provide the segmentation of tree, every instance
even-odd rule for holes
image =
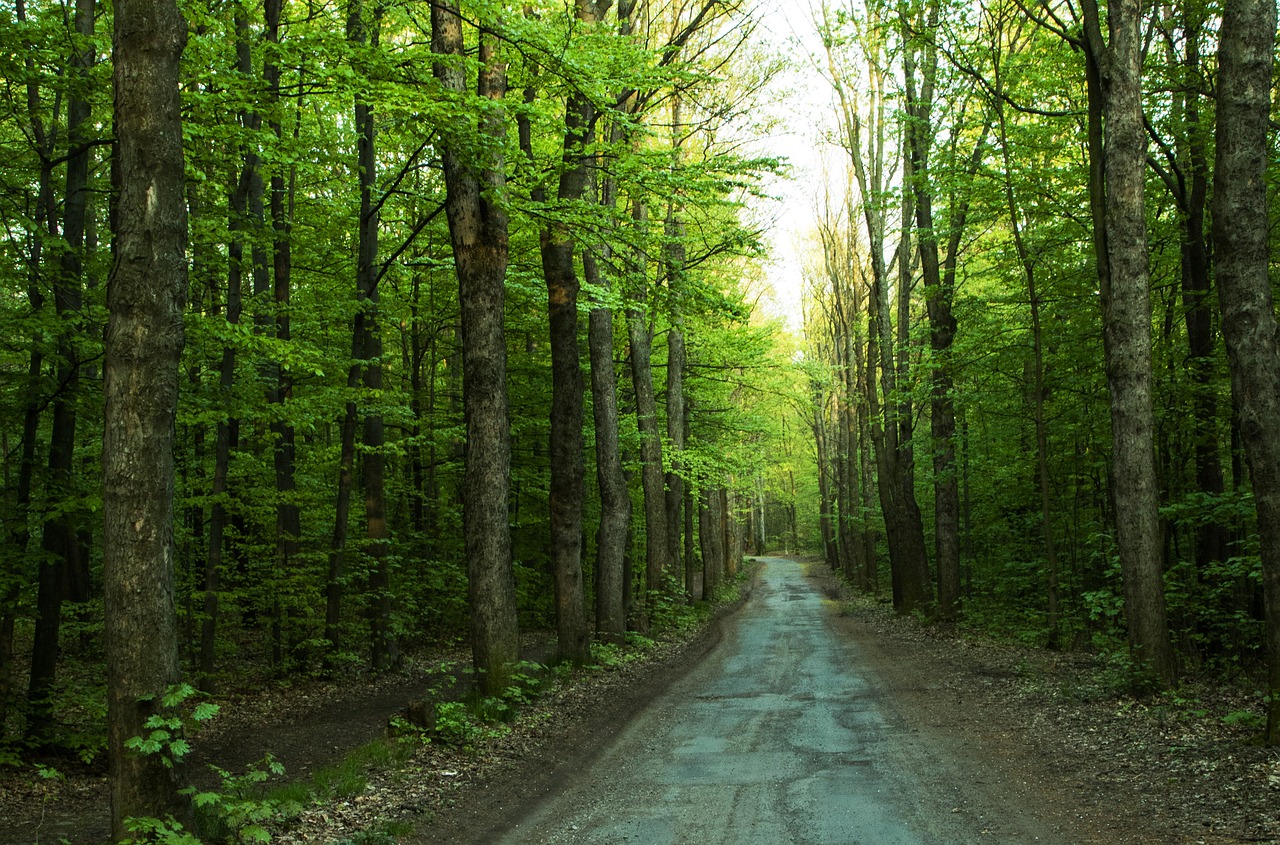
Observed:
[[[866,98],[869,121],[865,121],[860,106],[861,97],[837,60],[835,22],[824,7],[828,74],[838,96],[841,143],[850,158],[858,188],[858,200],[866,230],[869,250],[867,273],[870,291],[867,303],[869,344],[866,389],[872,420],[872,435],[879,472],[877,483],[890,554],[895,608],[904,613],[923,608],[931,597],[922,517],[914,489],[913,420],[908,383],[911,366],[908,347],[910,308],[910,249],[898,249],[897,330],[895,334],[889,263],[886,259],[887,214],[892,198],[889,189],[888,124],[885,58],[887,37],[883,7],[877,5],[868,10],[867,20],[858,23],[858,33],[870,77]],[[909,193],[902,198],[904,244],[909,234]],[[879,366],[880,395],[876,394],[876,379],[870,373]],[[910,153],[902,151],[904,162]]]
[[[596,447],[597,481],[601,503],[600,523],[597,531],[596,588],[596,632],[604,641],[618,643],[624,642],[627,623],[625,602],[626,588],[625,554],[631,520],[631,500],[626,488],[619,437],[619,416],[617,396],[617,376],[614,365],[614,313],[608,302],[612,284],[609,275],[600,273],[600,263],[610,264],[614,253],[602,238],[594,250],[583,252],[584,279],[593,290],[589,320],[589,347]],[[618,212],[618,178],[610,172],[601,180],[593,178],[601,208],[614,220]],[[635,0],[620,0],[617,11],[619,38],[631,37]],[[626,142],[626,134],[619,121],[613,121],[609,131],[609,142],[616,147]],[[593,164],[599,168],[603,163],[603,157],[597,156]]]
[[[548,291],[552,377],[552,398],[549,453],[551,462],[550,494],[551,558],[556,587],[556,610],[560,659],[583,664],[590,660],[590,631],[585,614],[581,545],[585,484],[583,421],[584,390],[578,350],[578,297],[581,285],[575,266],[575,241],[566,223],[554,220],[540,234],[543,271]],[[588,148],[595,136],[596,109],[581,91],[570,94],[565,105],[561,168],[555,197],[563,208],[581,203],[588,187],[591,156]],[[576,0],[576,20],[589,29],[601,20],[610,3],[602,0]]]
[[[446,207],[459,286],[463,351],[463,383],[466,429],[465,476],[463,488],[464,524],[474,661],[485,690],[501,691],[520,655],[508,515],[510,456],[505,345],[503,337],[504,283],[508,258],[507,216],[502,203],[506,189],[503,156],[494,148],[475,166],[461,156],[476,132],[469,124],[474,118],[465,112],[456,116],[454,125],[443,127],[442,155],[447,191]],[[434,73],[446,91],[458,97],[468,90],[462,22],[456,1],[445,0],[431,7],[432,49],[438,56]],[[504,137],[506,121],[499,105],[506,92],[505,69],[498,56],[496,39],[489,33],[480,34],[480,66],[475,90],[486,108],[479,120],[479,135],[491,139]]]
[[[120,0],[115,5],[114,34],[115,129],[118,138],[112,170],[119,193],[113,221],[117,259],[108,284],[109,317],[104,365],[105,425],[103,443],[104,570],[112,838],[127,836],[126,818],[187,818],[183,770],[161,754],[135,754],[126,743],[147,731],[147,719],[162,712],[163,696],[179,679],[178,642],[174,601],[173,451],[180,359],[184,341],[182,315],[187,293],[187,228],[179,89],[180,60],[187,36],[186,21],[171,0]]]
[[[48,459],[49,480],[54,506],[44,522],[41,545],[44,557],[39,567],[37,609],[28,700],[29,706],[28,735],[39,744],[50,741],[50,697],[53,692],[63,600],[69,598],[84,599],[82,595],[66,595],[66,585],[74,584],[87,593],[87,563],[74,516],[75,509],[65,504],[75,496],[76,404],[82,366],[79,338],[83,330],[79,323],[82,309],[85,235],[89,212],[88,183],[92,154],[89,91],[89,74],[96,60],[92,42],[94,27],[94,0],[80,0],[75,5],[74,28],[79,40],[70,64],[78,86],[70,96],[67,116],[68,154],[62,236],[64,240],[54,282],[54,309],[59,320],[56,381]],[[51,211],[47,222],[52,235],[58,229]]]
[[[1274,0],[1228,0],[1224,7],[1219,55],[1218,113],[1212,235],[1217,257],[1217,275],[1225,338],[1257,511],[1266,609],[1265,646],[1269,664],[1266,741],[1280,744],[1280,344],[1270,277],[1266,172],[1269,155],[1268,122],[1277,13]]]
[[[1091,171],[1098,273],[1102,297],[1104,341],[1112,423],[1112,486],[1116,510],[1116,536],[1124,579],[1126,618],[1134,657],[1160,684],[1171,684],[1176,670],[1167,626],[1163,583],[1153,429],[1150,286],[1144,200],[1146,138],[1143,117],[1141,79],[1142,40],[1141,5],[1133,0],[1117,0],[1108,7],[1109,42],[1103,38],[1096,0],[1083,3],[1092,107],[1099,105],[1101,125],[1090,132],[1091,156],[1102,155]],[[1095,148],[1099,129],[1103,134],[1101,151]]]

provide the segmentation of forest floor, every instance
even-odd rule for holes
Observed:
[[[836,626],[855,639],[872,675],[891,691],[894,720],[920,733],[920,741],[950,745],[1014,786],[1069,842],[1162,844],[1280,843],[1280,751],[1256,744],[1257,695],[1243,690],[1188,683],[1177,693],[1139,699],[1123,693],[1113,671],[1095,657],[1025,648],[894,615],[884,603],[851,598],[823,567],[812,566],[809,573],[842,608]],[[396,841],[430,843],[485,842],[486,831],[502,830],[576,774],[647,701],[694,667],[719,639],[723,617],[655,646],[641,658],[562,678],[503,729],[476,733],[461,747],[412,741],[393,759],[369,760],[354,788],[308,807],[275,832],[275,842],[379,845]],[[302,683],[222,700],[223,712],[197,741],[193,771],[207,770],[206,762],[237,772],[269,751],[293,777],[315,776],[384,734],[389,721],[449,679],[464,653],[418,655],[407,672],[358,683]],[[32,779],[31,770],[0,772],[0,845],[98,844],[106,840],[106,787],[103,773],[67,766],[61,779]],[[545,639],[530,641],[531,650],[545,649]]]

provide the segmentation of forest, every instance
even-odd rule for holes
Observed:
[[[1279,248],[1275,1],[1178,2],[829,0],[801,9],[744,0],[584,0],[524,3],[392,0],[0,0],[0,36],[5,40],[0,189],[4,342],[1,351],[0,764],[22,768],[39,759],[113,760],[113,819],[169,813],[179,786],[171,768],[125,749],[172,706],[180,682],[208,701],[243,684],[390,673],[425,643],[467,641],[480,687],[502,691],[520,661],[520,631],[554,631],[557,660],[575,665],[714,596],[747,554],[808,550],[898,611],[1043,647],[1105,654],[1136,692],[1159,692],[1195,675],[1254,686],[1260,732],[1280,743],[1280,361],[1274,295]],[[800,311],[788,321],[770,255],[779,186],[798,173],[782,134],[828,154],[809,188]],[[781,127],[797,88],[821,89],[825,109]]]

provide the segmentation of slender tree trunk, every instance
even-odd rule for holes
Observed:
[[[1195,86],[1189,85],[1183,95],[1183,109],[1186,128],[1185,156],[1190,179],[1183,192],[1182,299],[1189,357],[1188,364],[1192,378],[1193,428],[1197,490],[1212,495],[1224,493],[1225,485],[1220,453],[1219,420],[1214,350],[1216,338],[1213,322],[1213,299],[1205,215],[1208,202],[1209,170],[1207,148],[1210,121],[1202,116],[1200,101],[1202,94]],[[1196,566],[1202,572],[1214,561],[1225,560],[1228,555],[1229,531],[1220,521],[1208,520],[1196,529]],[[1187,22],[1184,66],[1187,79],[1196,79],[1203,71],[1200,49],[1203,21],[1197,19]]]
[[[37,329],[32,332],[24,405],[22,441],[18,480],[15,492],[15,508],[8,545],[18,560],[7,570],[3,599],[3,611],[0,615],[0,730],[4,726],[13,689],[12,666],[14,650],[13,631],[23,584],[17,573],[24,571],[30,540],[29,521],[40,418],[42,414],[43,332]],[[35,213],[27,260],[28,300],[33,318],[44,310],[45,297],[41,288],[42,266],[44,259],[42,230],[54,224],[56,208],[52,179],[52,142],[40,118],[40,93],[32,54],[23,58],[28,75],[27,101],[31,122],[29,129],[42,162],[36,181]],[[14,6],[15,19],[21,24],[27,23],[25,2],[18,0]]]
[[[325,636],[327,653],[325,660],[326,667],[330,672],[335,668],[337,657],[342,648],[341,636],[342,605],[345,591],[345,563],[346,541],[349,528],[351,495],[354,477],[355,441],[358,411],[354,400],[348,400],[340,430],[339,476],[336,490],[335,519],[331,539],[325,588],[326,606]],[[357,362],[363,359],[363,312],[358,311],[353,336],[352,363],[348,370],[347,391],[353,395],[360,385],[360,366]]]
[[[722,548],[723,532],[720,510],[720,493],[718,489],[706,488],[699,491],[698,500],[699,537],[703,565],[701,598],[710,600],[721,582],[724,571],[724,557]]]
[[[914,200],[917,251],[921,260],[933,357],[930,396],[930,411],[934,480],[935,551],[938,591],[938,618],[949,622],[957,617],[960,588],[959,526],[959,491],[955,462],[955,418],[951,348],[958,328],[952,307],[954,295],[954,255],[945,256],[950,266],[945,278],[942,271],[938,237],[933,210],[933,187],[929,169],[934,130],[932,120],[935,81],[937,73],[937,49],[934,39],[938,29],[939,6],[930,1],[925,12],[923,47],[908,43],[905,53],[908,121],[906,136],[913,177],[911,184]],[[921,50],[920,85],[917,92],[916,49]],[[952,220],[953,233],[958,221]],[[958,222],[963,228],[963,214]]]
[[[601,502],[600,522],[597,532],[597,557],[595,571],[596,633],[604,642],[623,643],[626,631],[625,562],[631,519],[631,501],[622,464],[617,393],[617,375],[614,364],[614,314],[606,302],[612,279],[601,271],[597,255],[589,250],[582,255],[584,276],[590,288],[600,293],[592,294],[588,337],[596,447],[597,481]],[[599,204],[607,215],[615,214],[618,204],[617,177],[609,173],[599,185]],[[617,11],[620,38],[631,35],[631,16],[635,0],[621,0]],[[622,128],[615,124],[610,131],[610,142],[616,145],[626,140]],[[601,260],[607,265],[613,257],[606,242],[596,246]]]
[[[542,267],[548,290],[552,376],[552,400],[550,434],[550,518],[552,567],[554,572],[559,656],[576,664],[590,660],[591,629],[586,620],[581,553],[585,491],[584,439],[582,434],[584,390],[578,348],[578,298],[581,286],[575,267],[573,235],[565,224],[555,222],[541,232]],[[587,191],[590,156],[586,149],[594,135],[595,109],[584,94],[574,93],[566,101],[562,161],[557,198],[563,206],[580,202]],[[576,0],[577,21],[590,26],[603,11],[591,0]]]
[[[682,515],[683,520],[682,545],[682,557],[684,565],[686,589],[691,600],[695,583],[698,563],[695,553],[695,541],[694,536],[696,515],[695,510],[696,504],[692,485],[685,482],[683,486]],[[692,414],[692,402],[685,401],[684,407],[683,442],[689,442],[690,428],[690,421]]]
[[[634,306],[626,309],[632,380],[635,397],[637,424],[640,437],[640,451],[646,543],[645,586],[651,592],[659,589],[667,562],[677,560],[671,557],[664,493],[662,441],[658,423],[656,399],[652,376],[651,353],[651,336],[642,311]]]
[[[463,393],[467,436],[463,490],[463,522],[467,557],[473,656],[484,690],[504,690],[512,667],[520,657],[508,512],[510,473],[510,442],[503,319],[504,285],[508,256],[507,218],[501,200],[506,191],[504,164],[500,154],[492,153],[476,167],[462,156],[474,147],[472,127],[452,126],[442,142],[441,153],[447,192],[446,206],[459,281],[463,351]],[[467,90],[462,23],[456,0],[441,0],[431,8],[433,52],[445,58],[435,64],[435,74],[445,89],[459,96]],[[493,36],[481,35],[478,95],[493,100],[493,106],[481,120],[480,133],[492,139],[505,137],[505,117],[498,107],[506,92],[505,66],[499,61]]]
[[[1051,483],[1048,458],[1049,446],[1045,408],[1048,389],[1046,385],[1040,308],[1041,300],[1036,277],[1036,263],[1025,242],[1012,179],[1013,165],[1006,120],[1002,69],[998,65],[995,70],[996,95],[994,101],[1004,167],[1004,193],[1011,231],[1026,283],[1030,308],[1033,356],[1032,404],[1037,454],[1037,469],[1046,572],[1048,646],[1058,648],[1060,631],[1059,604],[1059,571],[1056,540],[1052,517]]]
[[[824,416],[825,396],[822,387],[815,383],[813,387],[813,411],[812,430],[815,442],[819,487],[819,524],[824,560],[831,570],[840,570],[840,559],[833,529],[833,516],[835,509],[831,490],[832,486],[830,475],[843,476],[844,455],[834,460],[830,452]]]
[[[289,573],[300,548],[301,528],[301,507],[295,500],[296,437],[285,408],[292,392],[290,375],[282,362],[276,361],[272,366],[274,378],[268,392],[268,401],[279,408],[273,413],[270,428],[274,441],[273,460],[277,498],[276,513],[276,543],[277,573]],[[290,313],[292,256],[291,245],[292,214],[295,193],[296,167],[291,165],[287,171],[278,166],[273,170],[270,185],[270,209],[273,243],[272,262],[275,338],[285,345],[291,341],[291,317]],[[283,0],[264,0],[267,42],[279,47]],[[275,60],[270,57],[264,64],[264,77],[275,113],[281,102],[281,71]],[[270,121],[271,130],[278,140],[285,141],[284,127],[277,117]],[[295,123],[295,140],[301,128]]]
[[[692,523],[692,517],[681,515],[686,496],[682,453],[685,448],[685,393],[683,384],[686,356],[681,299],[683,293],[686,255],[685,230],[676,199],[672,198],[668,204],[664,228],[666,243],[663,249],[663,269],[666,276],[671,322],[667,337],[667,381],[666,385],[667,433],[671,451],[669,456],[670,470],[665,475],[666,493],[666,516],[669,559],[674,562],[681,560],[681,540],[682,526]],[[681,155],[678,139],[682,130],[682,106],[678,96],[673,99],[671,117],[672,169],[679,167]],[[687,572],[690,566],[689,555],[685,555]],[[691,547],[691,541],[686,538],[685,545]]]
[[[914,492],[910,436],[912,421],[908,402],[898,395],[899,377],[905,374],[903,348],[895,359],[895,339],[892,327],[888,272],[884,253],[887,227],[885,214],[886,112],[883,72],[874,58],[870,90],[870,125],[864,139],[863,119],[833,61],[829,61],[841,105],[844,140],[861,198],[861,208],[869,245],[868,334],[866,392],[875,460],[879,469],[877,489],[884,518],[889,549],[895,609],[904,613],[923,607],[928,595],[928,567],[922,520]],[[905,282],[899,281],[900,315],[907,304]],[[883,406],[877,392],[873,370],[879,366]],[[903,249],[898,259],[905,262],[907,250]],[[877,58],[883,45],[873,45]],[[900,279],[908,277],[900,265]]]
[[[1258,520],[1266,613],[1265,643],[1269,664],[1266,742],[1280,744],[1280,346],[1269,269],[1270,254],[1266,175],[1270,151],[1268,129],[1277,14],[1274,0],[1226,0],[1221,30],[1213,207],[1213,233],[1223,328],[1241,419],[1240,429],[1251,477]]]
[[[183,196],[184,176],[178,68],[188,28],[173,0],[117,0],[114,9],[114,58],[116,154],[112,171],[119,195],[114,222],[116,259],[107,294],[109,315],[104,362],[105,416],[103,442],[104,576],[112,839],[126,838],[125,820],[134,817],[189,819],[189,799],[181,793],[186,773],[162,754],[139,754],[126,749],[128,739],[145,734],[146,719],[163,711],[162,697],[180,678],[173,573],[173,442],[183,335],[182,315],[187,293],[187,224]]]
[[[67,125],[69,147],[62,235],[68,247],[61,257],[54,286],[55,309],[60,323],[49,457],[49,492],[56,503],[73,500],[76,404],[81,370],[77,322],[81,313],[83,259],[88,203],[88,180],[90,160],[90,107],[85,90],[72,94],[68,104]],[[36,615],[29,690],[28,737],[42,744],[52,740],[51,695],[56,674],[64,585],[69,580],[82,583],[86,580],[78,571],[88,563],[82,560],[73,516],[60,506],[44,523],[42,535],[43,558],[39,567]],[[75,33],[87,42],[94,34],[94,0],[77,0],[74,18]],[[83,45],[71,60],[73,74],[81,85],[87,85],[95,54],[92,49]]]
[[[365,412],[362,433],[362,478],[365,496],[365,523],[369,562],[367,612],[369,627],[371,664],[376,672],[394,668],[400,661],[399,649],[391,625],[392,604],[390,565],[387,556],[390,536],[386,515],[385,488],[385,437],[382,413],[376,404]],[[380,396],[383,385],[383,346],[379,323],[378,248],[379,212],[373,196],[377,178],[376,131],[372,105],[359,98],[355,104],[358,174],[361,195],[356,275],[357,298],[359,313],[352,333],[362,336],[355,344],[361,349],[363,385],[370,397]],[[377,46],[381,8],[373,12],[372,28],[365,22],[362,0],[352,0],[347,25],[347,39],[354,44]]]
[[[216,640],[220,583],[224,545],[224,532],[228,516],[225,501],[231,450],[237,446],[239,438],[239,420],[232,416],[217,423],[213,477],[210,495],[212,501],[203,582],[204,595],[200,631],[200,648],[198,685],[204,692],[214,692],[216,684]],[[242,312],[242,272],[243,250],[242,222],[247,206],[247,174],[243,169],[230,199],[230,208],[226,310],[226,319],[229,324],[239,324]],[[220,368],[219,389],[222,400],[229,403],[234,382],[236,359],[235,348],[228,346],[224,348]]]
[[[667,440],[671,448],[670,471],[665,473],[667,543],[667,559],[676,564],[683,559],[682,550],[683,503],[685,495],[685,483],[682,475],[683,465],[680,456],[684,448],[684,405],[683,374],[685,363],[685,350],[683,333],[678,322],[674,322],[668,330],[667,343],[667,375],[666,394],[667,416]],[[656,589],[659,585],[650,588]]]

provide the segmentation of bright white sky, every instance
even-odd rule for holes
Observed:
[[[824,79],[808,64],[810,56],[820,49],[808,0],[755,0],[761,35],[778,51],[793,58],[789,68],[775,81],[768,105],[780,119],[776,131],[764,141],[766,153],[785,157],[791,162],[793,179],[779,183],[770,191],[781,198],[775,212],[778,221],[769,236],[773,259],[767,270],[777,296],[777,308],[797,335],[801,328],[802,261],[800,240],[812,227],[824,180],[823,157],[835,163],[840,160],[834,148],[825,142],[833,120],[832,92]]]

